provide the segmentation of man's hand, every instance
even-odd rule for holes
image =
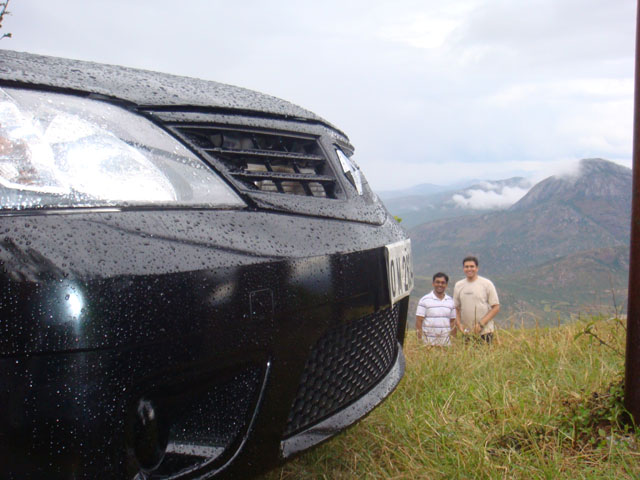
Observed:
[[[497,314],[500,310],[500,306],[501,305],[497,304],[492,306],[488,313],[474,326],[474,333],[480,334],[482,330]],[[484,326],[482,322],[484,319]]]

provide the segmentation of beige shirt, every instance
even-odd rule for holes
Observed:
[[[491,281],[478,275],[475,280],[471,282],[466,278],[459,281],[455,284],[453,297],[455,306],[460,312],[462,326],[466,329],[472,331],[477,323],[486,315],[493,305],[499,304],[498,296],[495,287]],[[493,318],[482,329],[481,334],[485,334],[493,332],[495,328]]]

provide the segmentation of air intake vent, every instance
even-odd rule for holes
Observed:
[[[336,181],[335,176],[316,139],[313,137],[224,128],[209,125],[205,126],[177,126],[172,129],[213,164],[224,169],[243,189],[276,193],[328,198],[336,198]]]

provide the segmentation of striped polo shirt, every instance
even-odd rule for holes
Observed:
[[[422,330],[424,342],[429,345],[439,345],[443,346],[450,345],[451,319],[455,319],[456,315],[456,311],[452,297],[446,294],[443,299],[439,299],[433,291],[420,299],[416,312],[416,316],[424,317],[422,324]]]

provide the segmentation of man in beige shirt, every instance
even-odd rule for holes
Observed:
[[[493,319],[500,309],[499,299],[494,285],[489,279],[479,276],[478,271],[479,266],[477,257],[470,256],[463,259],[463,267],[465,278],[455,283],[453,298],[456,309],[456,325],[458,329],[465,333],[479,334],[484,341],[491,345],[495,328]]]

